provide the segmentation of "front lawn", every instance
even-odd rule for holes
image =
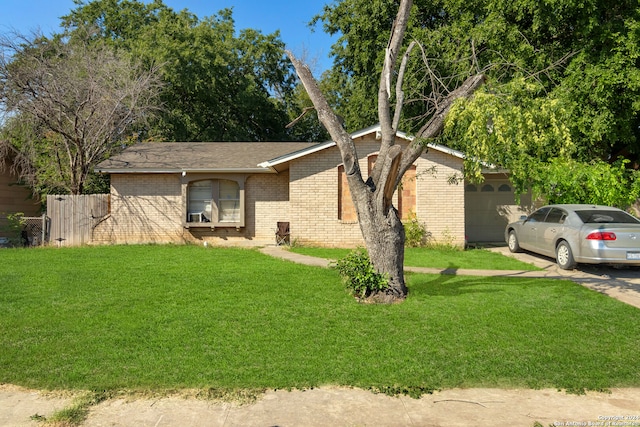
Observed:
[[[472,249],[464,250],[441,248],[405,248],[405,266],[418,267],[469,269],[514,270],[536,271],[541,269],[533,265],[484,249]],[[289,250],[300,254],[336,260],[345,257],[351,249],[293,246]]]
[[[417,393],[438,388],[467,387],[555,387],[575,390],[640,386],[640,310],[567,281],[511,278],[488,278],[414,274],[409,277],[410,296],[402,305],[359,305],[344,289],[335,270],[299,265],[268,257],[254,250],[210,248],[191,246],[108,246],[60,249],[2,249],[0,257],[0,382],[41,389],[156,390],[195,388],[233,389],[300,388],[331,384]]]

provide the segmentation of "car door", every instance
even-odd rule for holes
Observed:
[[[538,241],[539,228],[544,222],[544,220],[551,208],[549,207],[543,207],[534,212],[523,222],[520,234],[518,237],[520,246],[525,249],[537,252],[539,246]]]
[[[543,222],[538,225],[536,249],[539,253],[549,256],[555,257],[555,244],[558,234],[562,231],[563,223],[567,216],[567,212],[562,209],[555,207],[550,209]]]

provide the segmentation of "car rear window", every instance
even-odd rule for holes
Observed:
[[[576,211],[576,213],[581,220],[585,223],[640,223],[640,221],[632,216],[622,211],[598,210],[585,210],[581,211]]]

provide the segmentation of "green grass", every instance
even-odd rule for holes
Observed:
[[[108,246],[60,249],[0,249],[0,382],[42,389],[103,390],[246,389],[301,388],[330,384],[418,393],[433,389],[459,387],[555,387],[574,390],[640,386],[640,310],[567,281],[427,275],[415,274],[408,276],[409,297],[404,303],[393,305],[362,305],[348,295],[334,270],[297,265],[265,256],[254,250],[209,248],[190,246]]]
[[[417,267],[447,268],[470,269],[515,270],[535,271],[541,269],[533,265],[484,249],[469,249],[464,251],[453,248],[405,248],[405,266]],[[293,252],[306,255],[330,259],[339,259],[345,257],[351,249],[335,248],[305,247],[295,247],[288,248]]]

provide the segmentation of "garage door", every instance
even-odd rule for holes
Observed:
[[[504,231],[507,224],[516,219],[527,210],[516,204],[513,187],[508,179],[488,179],[484,182],[479,184],[467,183],[465,187],[465,223],[467,239],[470,243],[485,242],[504,242]]]

